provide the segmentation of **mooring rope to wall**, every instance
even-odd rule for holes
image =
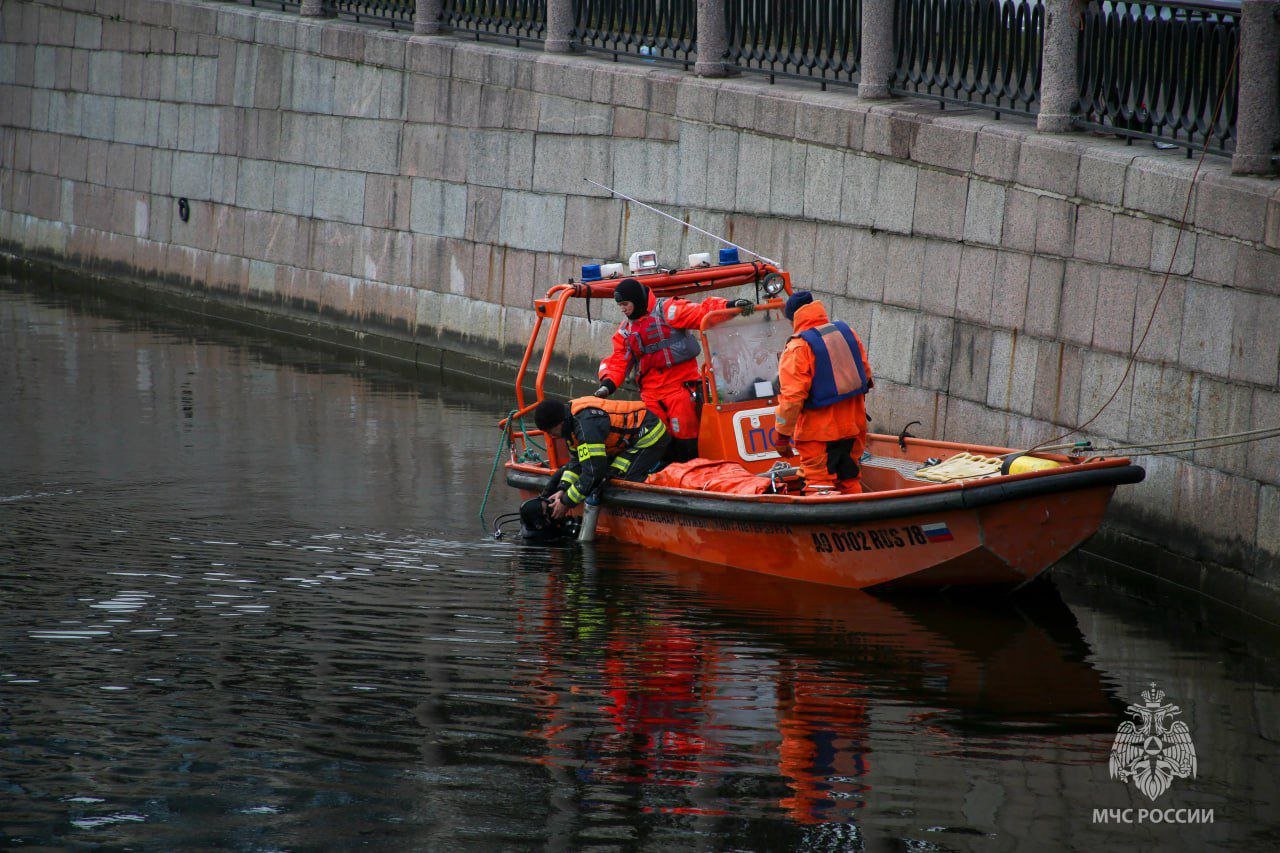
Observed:
[[[1083,454],[1085,458],[1094,459],[1114,457],[1118,455],[1136,456],[1169,454],[1187,452],[1231,446],[1280,436],[1280,425],[1257,429],[1210,436],[1099,448],[1092,448]]]
[[[1183,211],[1176,230],[1176,235],[1168,263],[1142,334],[1137,343],[1130,351],[1123,375],[1108,398],[1090,418],[1067,431],[1032,447],[1027,453],[1051,449],[1060,449],[1074,445],[1059,446],[1058,443],[1069,436],[1080,433],[1099,418],[1106,409],[1115,401],[1124,385],[1129,379],[1140,351],[1152,328],[1157,311],[1167,288],[1185,230],[1196,182],[1208,152],[1206,147],[1201,152],[1190,180]],[[1240,41],[1237,41],[1230,67],[1230,73],[1226,74],[1209,127],[1217,125],[1228,89],[1239,72]],[[1231,438],[1230,444],[1258,441],[1280,435],[1280,428],[1271,427],[1234,434],[1205,438],[1204,441]],[[1203,440],[1192,438],[1155,444],[1133,445],[1115,448],[1110,450],[1136,449],[1193,443]],[[1154,453],[1173,453],[1181,450],[1159,450]],[[1208,447],[1190,447],[1185,450],[1206,449]],[[1154,455],[1136,453],[1132,455]]]

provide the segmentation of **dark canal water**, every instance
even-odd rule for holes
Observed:
[[[492,464],[501,394],[436,375],[395,374],[339,355],[7,281],[0,292],[0,847],[172,849],[805,849],[933,850],[1261,848],[1280,835],[1280,706],[1274,646],[1246,624],[1224,636],[1213,624],[1105,589],[1058,579],[1015,599],[981,604],[937,596],[899,600],[786,584],[599,543],[592,550],[531,548],[483,535],[476,516]],[[1197,751],[1198,771],[1153,802],[1108,774],[1108,756],[1125,708],[1154,679],[1181,708]],[[1212,825],[1137,824],[1137,809],[1214,810]],[[1130,809],[1134,824],[1097,823],[1094,809]],[[498,485],[494,509],[513,503]]]

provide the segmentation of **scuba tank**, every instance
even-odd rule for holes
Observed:
[[[600,507],[600,500],[597,494],[593,492],[584,502],[584,512],[578,532],[577,539],[579,543],[594,542]]]

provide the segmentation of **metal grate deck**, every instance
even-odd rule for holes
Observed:
[[[924,467],[922,463],[907,459],[901,459],[870,455],[864,455],[860,462],[861,466],[893,470],[906,479],[927,483],[932,481],[916,476],[915,472],[922,467]]]

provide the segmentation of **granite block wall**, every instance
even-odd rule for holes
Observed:
[[[532,324],[531,298],[589,261],[625,259],[633,250],[655,248],[666,265],[715,246],[691,230],[626,205],[583,181],[589,177],[778,259],[862,333],[879,379],[870,409],[880,432],[920,419],[920,433],[1013,446],[1035,443],[1085,423],[1084,434],[1105,446],[1280,425],[1280,183],[1232,177],[1226,161],[1208,157],[1199,173],[1185,154],[1086,135],[1041,136],[1029,124],[902,101],[882,102],[751,79],[707,80],[664,68],[406,33],[201,0],[11,0],[0,7],[0,237],[4,250],[485,357],[508,370]],[[1155,458],[1147,483],[1118,494],[1112,535],[1168,550],[1170,578],[1216,594],[1280,588],[1280,449],[1274,441]],[[574,316],[561,371],[588,380],[613,326],[609,318]]]

